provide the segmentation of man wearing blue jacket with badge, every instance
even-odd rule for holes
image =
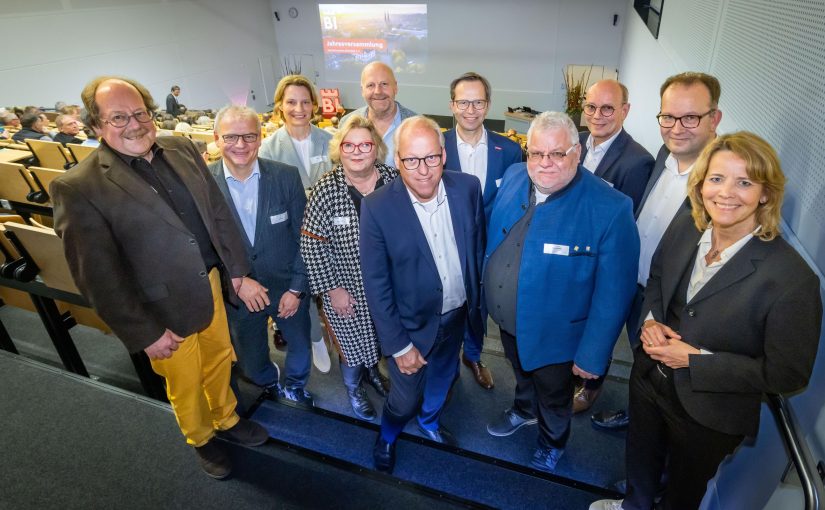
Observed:
[[[534,119],[528,132],[528,162],[511,166],[504,176],[490,219],[483,280],[489,315],[500,325],[503,348],[514,369],[516,380],[515,405],[487,426],[492,435],[507,436],[521,426],[539,421],[538,445],[530,465],[544,471],[554,471],[569,438],[574,374],[588,380],[604,374],[616,340],[626,319],[634,292],[639,254],[639,242],[631,200],[579,165],[581,147],[575,125],[564,113],[544,112]]]

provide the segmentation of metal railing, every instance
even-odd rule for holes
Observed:
[[[806,440],[795,419],[789,402],[781,395],[768,395],[768,403],[775,418],[781,435],[785,444],[791,461],[795,467],[801,483],[806,510],[819,510],[825,497],[825,487],[821,478]]]

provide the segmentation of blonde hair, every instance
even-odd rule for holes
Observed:
[[[286,89],[290,85],[305,87],[309,92],[313,108],[313,115],[318,112],[319,102],[314,86],[309,79],[302,75],[287,75],[279,81],[274,96],[274,102],[275,104],[273,112],[284,123],[283,114],[281,108]]]
[[[701,192],[713,156],[720,151],[730,151],[745,161],[748,179],[763,186],[763,193],[766,199],[764,203],[760,202],[756,211],[756,220],[761,229],[755,235],[766,242],[780,235],[779,227],[786,179],[776,152],[769,143],[754,133],[742,131],[719,136],[706,147],[697,160],[688,181],[688,194],[692,207],[692,215],[697,228],[701,231],[707,229],[711,219],[704,205]]]
[[[365,117],[358,115],[351,115],[335,133],[329,143],[329,158],[332,163],[337,164],[341,164],[340,153],[340,145],[349,133],[354,129],[362,128],[368,130],[375,145],[376,161],[383,162],[386,156],[387,148],[381,137],[378,133],[373,123]]]

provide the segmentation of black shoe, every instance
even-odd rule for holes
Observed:
[[[534,453],[530,466],[541,471],[552,473],[554,472],[557,464],[564,452],[564,449],[549,447],[539,447]]]
[[[439,426],[438,430],[433,431],[425,429],[418,423],[418,429],[424,436],[426,438],[432,441],[454,447],[458,447],[458,443],[454,435],[442,426]]]
[[[264,444],[269,438],[268,433],[264,427],[253,421],[242,418],[240,418],[239,422],[231,428],[225,431],[218,431],[217,436],[225,440],[245,446],[258,446]]]
[[[514,407],[506,410],[493,421],[487,425],[487,430],[489,434],[498,437],[503,437],[508,436],[514,433],[523,426],[538,424],[538,419],[534,416],[523,417]]]
[[[302,387],[292,387],[290,388],[283,388],[281,395],[281,399],[287,403],[301,407],[309,408],[314,407],[314,400],[311,394]]]
[[[591,415],[591,423],[596,427],[608,430],[620,430],[626,428],[629,423],[629,417],[625,410],[618,410],[614,411],[604,411]]]
[[[375,443],[373,451],[374,465],[376,470],[387,473],[392,473],[395,462],[395,443],[389,443],[383,439],[380,433],[379,433]]]
[[[203,446],[195,447],[195,450],[200,462],[201,467],[206,474],[212,478],[220,480],[224,479],[230,475],[232,468],[231,461],[217,441],[213,438]]]
[[[347,392],[352,409],[355,415],[360,419],[368,421],[374,420],[377,416],[376,412],[368,397],[364,388],[359,385],[353,389],[347,388]]]
[[[377,365],[366,368],[366,380],[375,390],[379,395],[385,398],[389,395],[390,387],[389,380],[380,373]]]

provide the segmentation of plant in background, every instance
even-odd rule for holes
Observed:
[[[566,90],[566,101],[565,112],[569,115],[580,115],[582,111],[582,102],[586,93],[586,88],[594,65],[590,65],[586,72],[579,73],[575,73],[572,66],[568,66],[563,70]]]

